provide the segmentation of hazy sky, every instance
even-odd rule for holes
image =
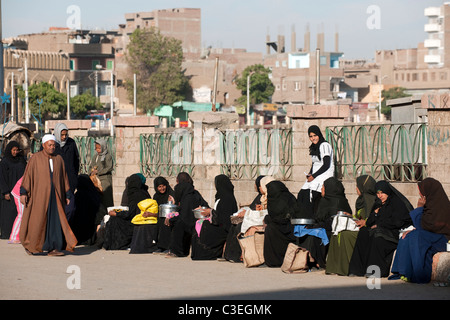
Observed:
[[[286,49],[290,51],[291,31],[293,27],[296,32],[297,47],[303,47],[303,36],[307,24],[311,32],[311,48],[315,48],[317,30],[323,30],[325,34],[325,50],[334,51],[334,33],[338,30],[340,39],[339,50],[348,58],[360,58],[373,59],[375,50],[413,48],[428,37],[423,28],[428,19],[424,16],[424,8],[432,6],[440,6],[446,1],[427,0],[269,0],[119,0],[2,0],[2,26],[3,38],[12,37],[23,34],[44,32],[51,26],[66,27],[68,18],[67,8],[72,5],[80,7],[82,27],[86,29],[117,29],[119,24],[125,23],[124,14],[133,12],[152,11],[156,9],[183,8],[200,8],[202,16],[202,45],[226,48],[244,48],[252,52],[261,52],[265,54],[265,41],[268,33],[274,41],[279,33],[285,35]]]

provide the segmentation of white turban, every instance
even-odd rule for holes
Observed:
[[[56,141],[56,139],[54,135],[50,134],[46,134],[42,139],[42,144],[44,144],[49,141],[54,140],[52,141]]]

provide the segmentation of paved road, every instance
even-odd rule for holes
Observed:
[[[370,299],[397,300],[450,300],[450,287],[437,287],[432,284],[420,285],[381,279],[380,289],[368,289],[368,279],[364,278],[327,275],[320,271],[301,274],[284,274],[279,268],[244,268],[243,264],[217,261],[193,261],[189,258],[166,258],[160,255],[132,255],[125,251],[114,251],[96,250],[91,247],[77,247],[76,252],[62,257],[28,256],[21,245],[7,244],[7,240],[0,240],[0,300],[14,300],[18,299],[33,300],[87,300],[136,299],[193,300],[292,300],[313,299],[363,300]],[[376,284],[370,279],[369,284]]]

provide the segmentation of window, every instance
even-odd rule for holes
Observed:
[[[107,63],[106,68],[109,70],[113,70],[114,68],[114,61],[112,60],[108,60]]]
[[[75,70],[76,69],[75,60],[71,59],[70,62],[70,70]]]
[[[96,66],[99,65],[100,65],[100,61],[98,60],[92,60],[92,70],[97,70]]]

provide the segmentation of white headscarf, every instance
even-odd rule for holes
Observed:
[[[265,209],[267,206],[267,184],[275,180],[272,176],[265,176],[265,177],[261,179],[260,186],[262,190],[262,194],[263,193],[260,199],[261,203]]]
[[[63,130],[67,130],[68,132],[68,127],[63,123],[57,123],[54,130],[54,135],[56,139],[56,142],[58,142],[61,148],[64,147],[64,146],[67,141],[67,137],[66,140],[64,141],[61,140],[61,133]]]

